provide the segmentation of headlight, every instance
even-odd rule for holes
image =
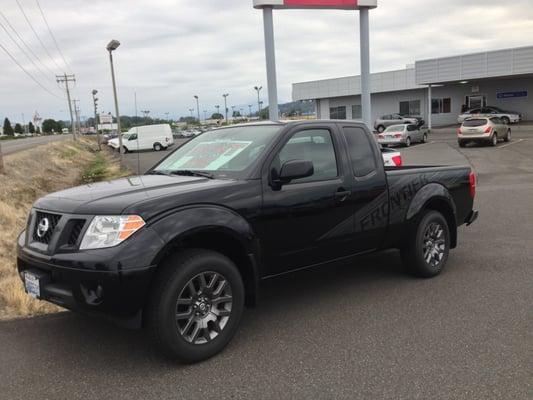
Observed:
[[[90,225],[85,233],[80,246],[80,250],[91,249],[104,248],[116,246],[125,240],[138,230],[142,228],[145,224],[144,220],[140,216],[134,215],[126,215],[122,216],[95,216]]]

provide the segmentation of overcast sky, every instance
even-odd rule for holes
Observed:
[[[167,111],[172,118],[189,115],[189,109],[195,107],[194,94],[199,95],[202,118],[204,109],[211,115],[217,103],[223,107],[222,93],[230,93],[228,104],[248,109],[247,104],[257,104],[254,85],[266,86],[263,33],[261,12],[253,9],[250,0],[39,0],[59,45],[77,80],[73,93],[79,100],[83,116],[92,116],[91,89],[99,90],[100,110],[113,111],[109,63],[105,47],[110,39],[118,39],[122,44],[114,54],[121,114],[135,115],[134,93],[137,93],[138,110],[150,110],[150,116],[164,117]],[[496,1],[488,0],[379,0],[379,8],[370,11],[371,71],[376,72],[402,68],[420,59],[533,44],[533,4],[531,0]],[[279,97],[280,102],[291,101],[291,83],[295,82],[359,74],[359,42],[357,13],[348,11],[291,11],[274,12]],[[48,56],[31,30],[15,0],[0,0],[0,10],[45,66],[34,60],[42,73],[30,62],[0,26],[0,42],[28,72],[57,95],[63,96],[48,68],[54,72],[64,65],[46,28],[35,0],[18,0],[54,61]],[[27,120],[36,109],[44,117],[68,119],[68,102],[49,94],[32,81],[0,48],[0,117],[19,121],[23,112]],[[0,15],[0,24],[6,27],[22,48],[28,52]],[[266,89],[261,95],[266,103]]]

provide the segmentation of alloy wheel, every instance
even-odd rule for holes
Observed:
[[[445,252],[446,245],[446,241],[443,228],[440,224],[436,222],[431,222],[426,228],[424,233],[423,244],[423,253],[425,262],[429,265],[433,267],[438,267],[443,259]]]
[[[233,300],[231,286],[226,278],[219,273],[210,271],[200,273],[193,277],[185,286],[181,291],[178,297],[176,307],[176,320],[178,331],[184,340],[192,344],[202,344],[210,342],[214,339],[222,332],[230,317],[232,308]]]

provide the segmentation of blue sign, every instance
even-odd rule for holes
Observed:
[[[497,99],[502,99],[515,98],[526,97],[528,96],[528,92],[526,91],[515,91],[511,92],[501,92],[497,93]]]

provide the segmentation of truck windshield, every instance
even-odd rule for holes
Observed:
[[[227,177],[236,178],[241,177],[246,170],[259,158],[281,129],[282,125],[243,126],[218,129],[201,134],[177,149],[152,170],[156,172],[170,173],[182,171],[202,171],[211,173],[213,176],[223,178]]]

